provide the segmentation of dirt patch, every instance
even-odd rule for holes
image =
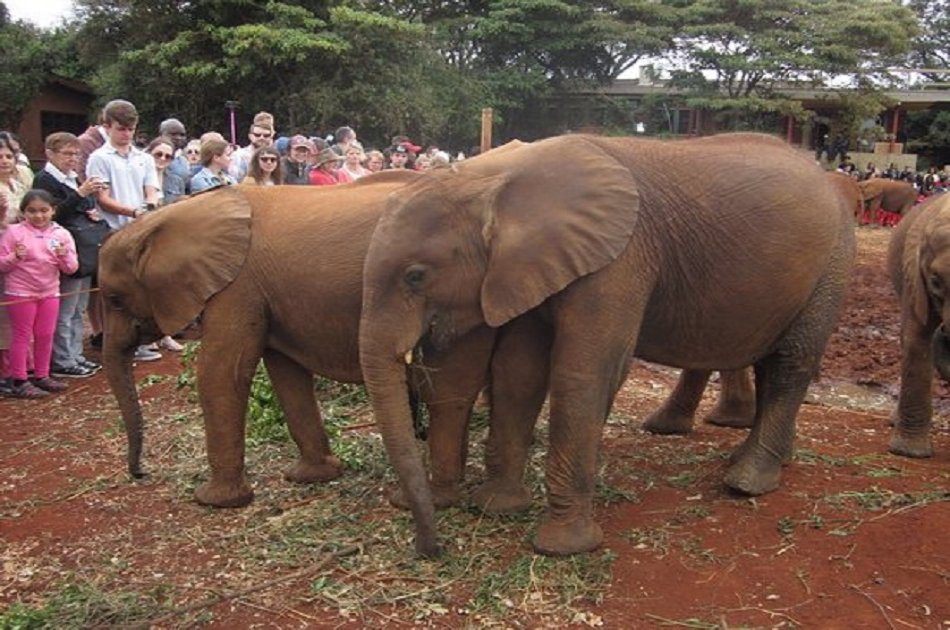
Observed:
[[[334,448],[345,453],[349,469],[341,480],[313,487],[294,487],[280,479],[294,452],[286,443],[259,443],[248,448],[249,470],[258,498],[248,509],[216,511],[196,506],[190,494],[206,473],[199,412],[188,391],[174,386],[181,367],[174,356],[136,368],[149,424],[147,462],[153,473],[146,481],[131,483],[124,471],[125,438],[103,375],[75,383],[70,393],[45,401],[0,401],[0,577],[0,619],[52,626],[364,627],[414,624],[437,627],[833,627],[950,628],[950,436],[946,385],[938,383],[934,459],[908,460],[885,453],[899,372],[897,304],[883,270],[888,230],[859,228],[859,257],[845,310],[799,421],[797,453],[778,491],[754,500],[730,495],[720,484],[728,456],[744,433],[701,424],[687,437],[659,437],[641,431],[640,422],[669,392],[677,371],[637,362],[613,409],[604,440],[596,516],[606,532],[606,545],[596,553],[566,560],[533,556],[525,542],[543,509],[543,447],[534,452],[530,474],[537,500],[531,514],[497,519],[459,508],[440,513],[440,526],[449,554],[437,562],[412,559],[410,518],[386,505],[381,489],[392,480],[366,404],[348,407]],[[468,474],[473,481],[482,477],[477,443]],[[714,384],[700,409],[708,412],[715,399]],[[333,415],[335,401],[323,392],[324,406]],[[481,440],[484,429],[477,423],[473,442]]]

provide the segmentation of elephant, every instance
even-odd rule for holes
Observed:
[[[534,382],[532,396],[522,393],[523,410],[550,391],[550,436],[545,475],[549,507],[531,542],[537,552],[558,555],[586,552],[600,545],[603,535],[592,514],[596,462],[602,426],[633,357],[692,370],[739,369],[754,364],[759,386],[755,425],[725,475],[727,486],[757,496],[775,489],[791,449],[795,417],[840,310],[856,249],[851,212],[817,166],[776,138],[755,134],[731,134],[677,142],[577,135],[549,138],[504,154],[433,173],[391,195],[373,235],[366,258],[360,331],[360,362],[387,453],[414,512],[416,552],[426,556],[440,554],[429,492],[414,441],[403,370],[420,340],[448,349],[467,331],[487,325],[500,331],[496,356],[506,339],[538,351],[522,353],[501,372],[492,358],[492,404],[504,403],[503,380]],[[533,418],[509,423],[493,416],[489,445],[496,463],[518,471]],[[703,171],[702,186],[692,175]]]
[[[932,456],[933,450],[930,432],[932,421],[932,383],[934,366],[943,380],[950,380],[950,341],[946,326],[950,319],[950,195],[939,195],[929,199],[912,210],[895,229],[890,240],[887,263],[889,273],[900,302],[901,340],[901,379],[893,432],[888,451],[904,456],[922,458]]]
[[[290,481],[304,483],[333,479],[341,473],[341,463],[331,454],[313,390],[313,373],[349,383],[362,383],[357,340],[362,294],[362,266],[370,238],[387,196],[422,174],[389,172],[367,177],[354,184],[329,188],[236,186],[199,194],[155,211],[110,236],[100,251],[99,281],[105,304],[103,360],[108,381],[119,403],[128,438],[128,470],[134,478],[142,476],[143,418],[132,374],[134,348],[168,334],[175,334],[196,321],[202,344],[197,360],[198,389],[206,434],[210,479],[195,490],[198,503],[219,507],[240,507],[254,499],[244,468],[244,424],[250,383],[259,360],[263,358],[300,456],[284,475]],[[419,398],[429,404],[432,491],[439,506],[458,502],[464,461],[468,417],[473,401],[486,380],[494,335],[486,326],[467,335],[451,356],[434,351],[427,354],[429,373],[414,372],[409,378]]]
[[[880,210],[897,214],[902,216],[908,213],[915,203],[918,196],[916,188],[908,182],[879,178],[875,178],[857,183],[861,189],[864,201],[867,207],[868,216],[871,223],[878,223],[880,218],[878,214]]]
[[[650,415],[644,422],[643,428],[651,432],[661,434],[686,434],[692,430],[695,412],[698,407],[710,375],[710,371],[696,371],[684,370],[671,394],[661,407]],[[735,428],[748,428],[754,426],[755,410],[755,392],[752,369],[739,370],[725,370],[720,373],[720,396],[716,406],[704,420],[713,425]],[[834,186],[844,207],[853,209],[857,218],[863,205],[862,191],[857,182],[848,175],[835,171],[826,173],[827,181]]]

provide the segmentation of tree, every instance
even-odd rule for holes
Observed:
[[[734,126],[738,121],[765,114],[787,114],[803,116],[799,103],[779,94],[775,88],[792,84],[817,87],[826,85],[834,78],[850,77],[852,85],[865,86],[888,80],[887,68],[909,52],[912,39],[917,30],[915,17],[910,10],[890,0],[698,0],[682,3],[682,16],[686,24],[677,40],[676,53],[685,68],[674,73],[673,85],[690,91],[689,105],[721,112]]]
[[[917,15],[921,31],[915,42],[914,49],[911,59],[914,67],[926,69],[945,69],[938,73],[926,72],[921,73],[931,81],[944,82],[950,81],[950,73],[945,70],[950,69],[950,0],[911,0],[910,6]]]
[[[48,76],[51,68],[47,38],[36,28],[24,22],[11,21],[5,4],[0,3],[0,48],[3,52],[3,62],[0,66],[0,84],[3,88],[0,92],[0,129],[16,129],[25,108],[39,92]]]

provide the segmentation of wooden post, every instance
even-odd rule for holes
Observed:
[[[888,153],[892,154],[894,151],[897,134],[899,126],[900,110],[900,103],[894,109],[892,121]]]
[[[787,115],[786,128],[786,139],[787,143],[791,144],[793,140],[794,136],[794,119],[791,115]]]
[[[492,130],[493,108],[482,108],[481,127],[481,133],[480,152],[484,153],[491,149],[492,145]]]

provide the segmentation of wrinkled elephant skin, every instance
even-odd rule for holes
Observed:
[[[727,486],[750,495],[762,494],[778,487],[782,463],[791,453],[795,417],[839,312],[854,255],[853,211],[819,169],[780,140],[755,134],[735,134],[678,142],[576,135],[548,139],[427,176],[392,195],[372,239],[365,266],[360,359],[388,454],[405,488],[422,488],[405,393],[400,385],[403,357],[424,337],[450,348],[455,337],[483,323],[500,329],[502,340],[515,320],[528,316],[534,321],[532,346],[544,349],[508,367],[508,378],[550,388],[550,420],[546,475],[549,509],[533,540],[537,552],[569,555],[598,547],[602,535],[592,515],[597,455],[603,423],[634,356],[690,370],[738,369],[755,365],[760,403],[753,428],[725,475]],[[416,548],[437,549],[434,521],[416,520]],[[492,360],[492,397],[497,406],[506,400]],[[499,462],[523,457],[524,445],[516,438],[513,452],[498,456]],[[428,496],[407,494],[416,514],[423,513]],[[524,438],[532,433],[515,422],[500,428]],[[496,455],[506,444],[499,439],[492,447]],[[521,392],[523,410],[531,397]]]

